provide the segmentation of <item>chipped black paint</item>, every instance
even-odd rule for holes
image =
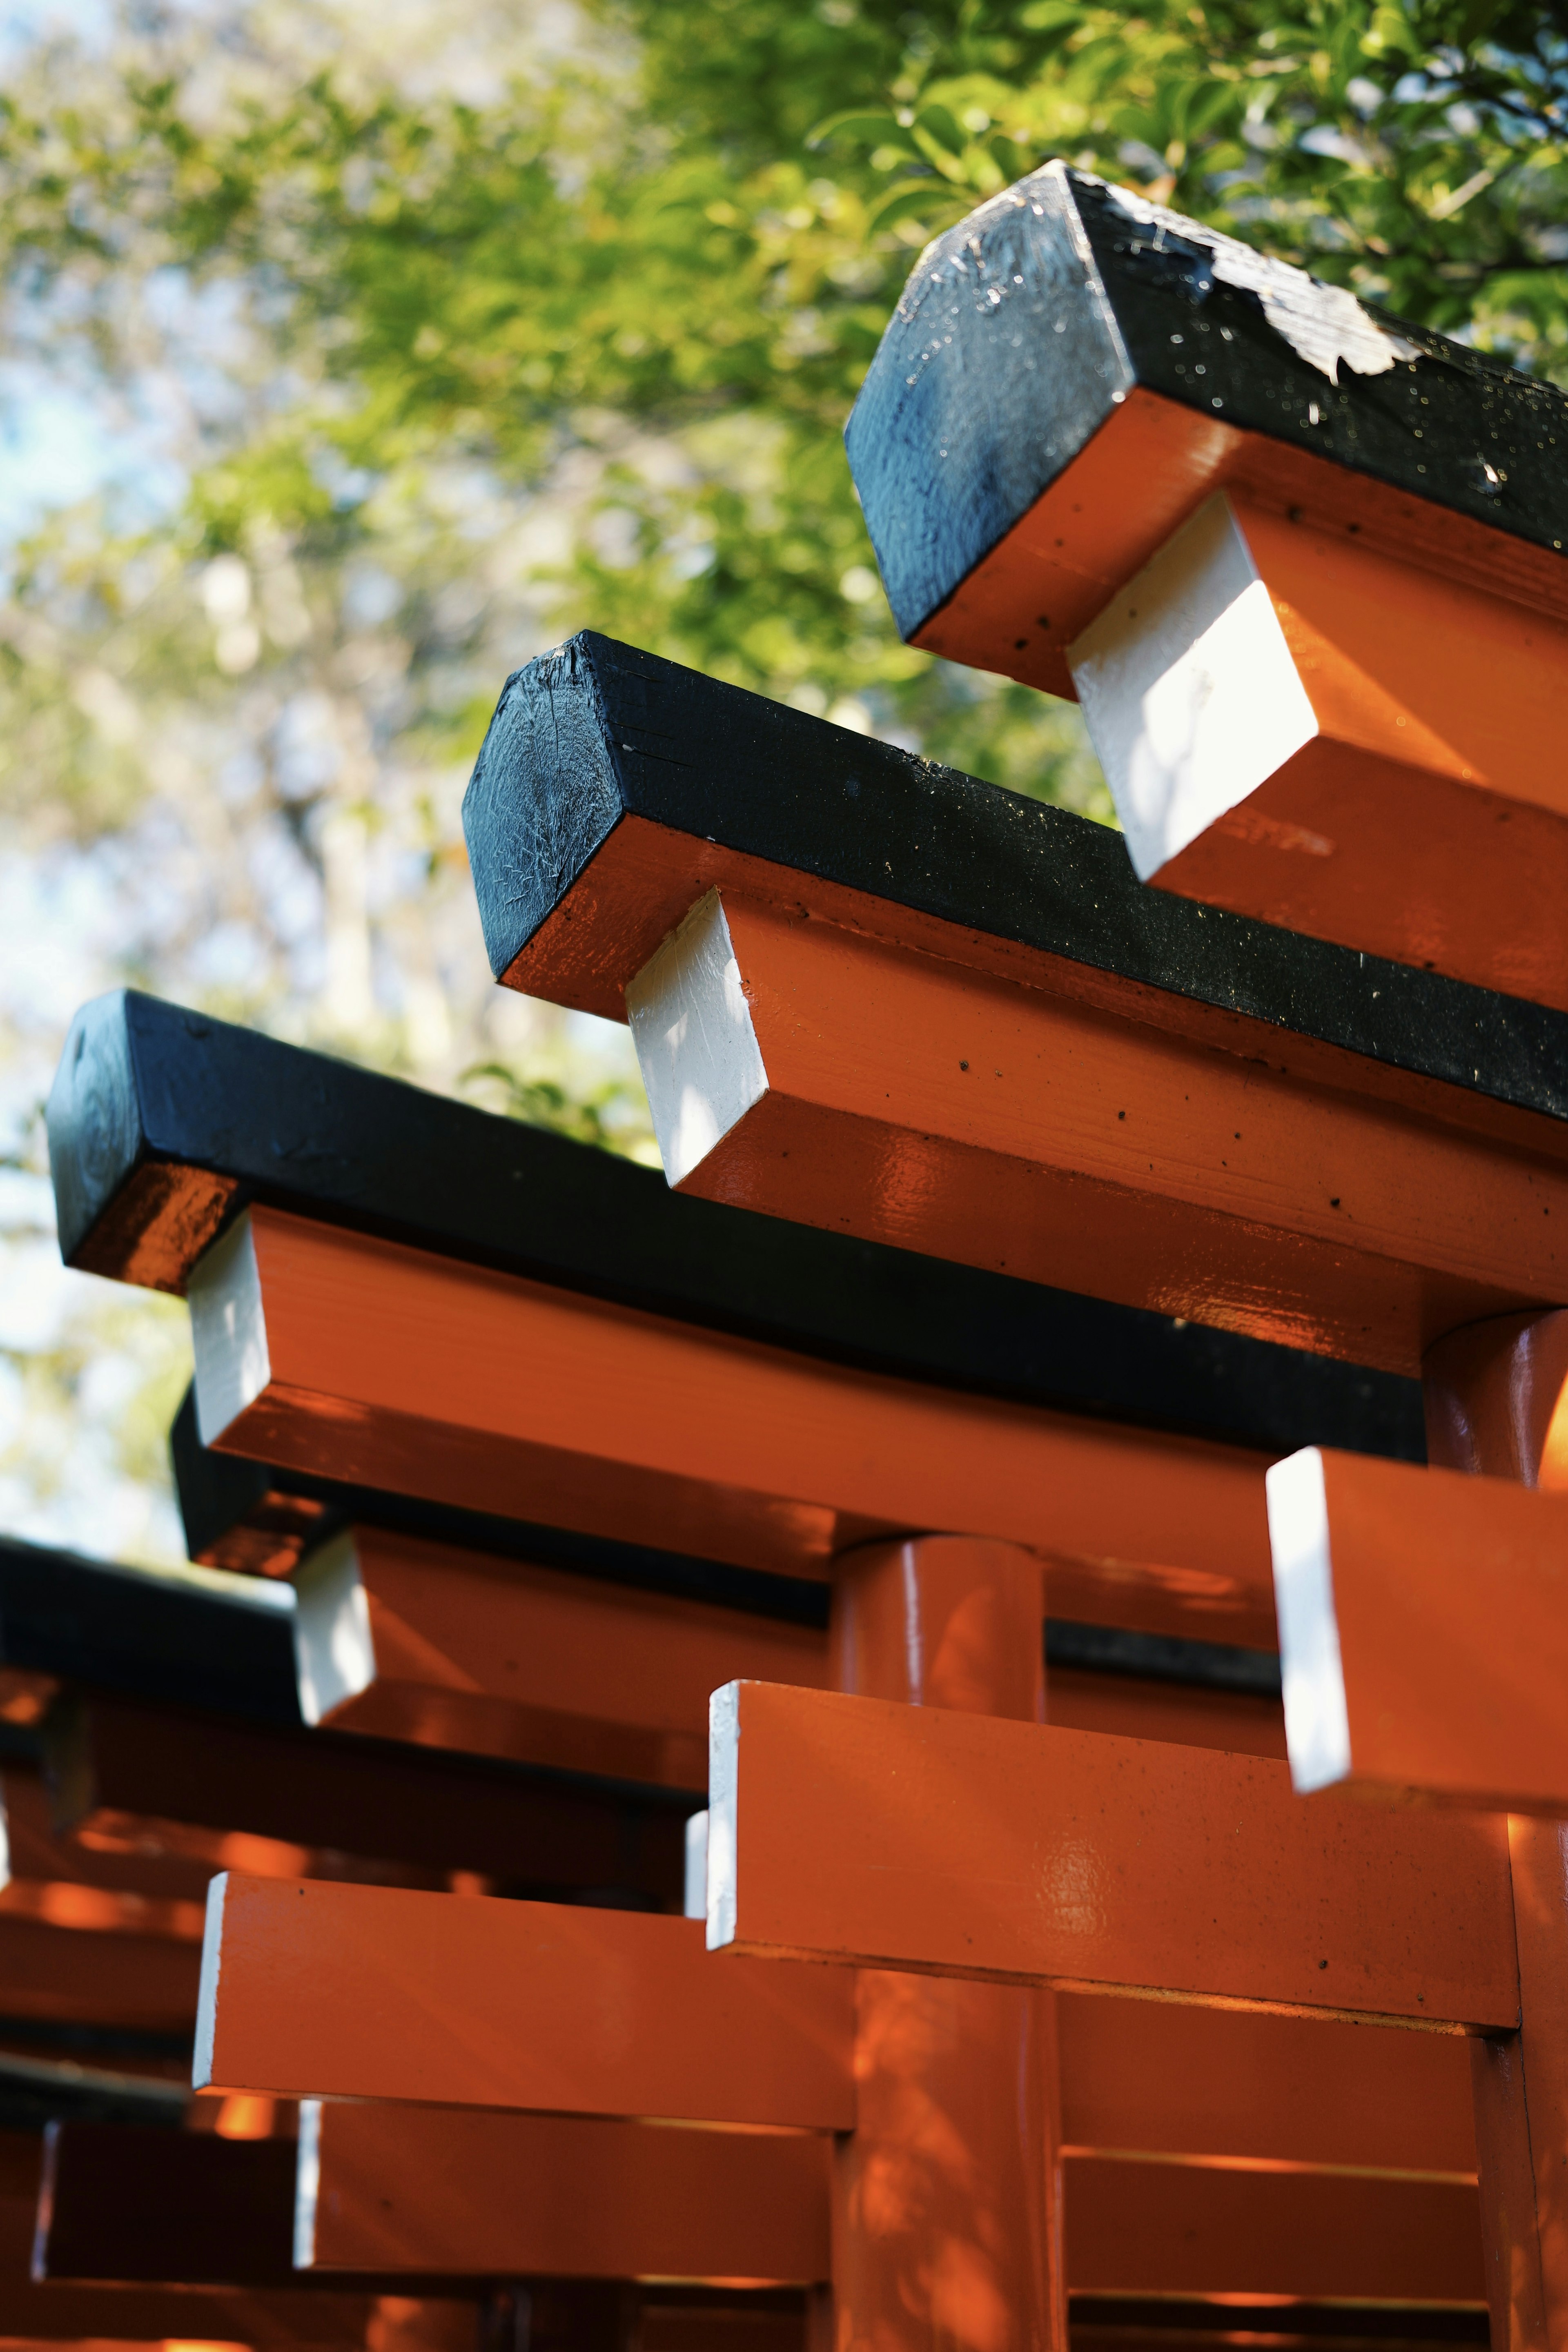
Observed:
[[[1384,322],[1421,354],[1373,375],[1342,371],[1336,386],[1268,322],[1257,295],[1217,281],[1201,244],[1144,230],[1099,182],[1051,165],[954,226],[922,257],[887,329],[846,431],[851,466],[900,632],[911,637],[1067,467],[1136,386],[1253,433],[1268,436],[1555,553],[1568,545],[1568,394],[1426,330],[1391,320]]]

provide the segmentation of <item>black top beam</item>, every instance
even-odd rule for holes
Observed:
[[[1365,374],[1342,363],[1336,382],[1276,324],[1286,313],[1244,283],[1258,258],[1227,240],[1056,163],[1031,175],[954,226],[921,257],[883,339],[846,431],[850,461],[897,623],[905,637],[917,636],[973,570],[1050,488],[1131,395],[1142,391],[1276,446],[1347,469],[1371,488],[1437,508],[1500,537],[1497,562],[1530,565],[1551,587],[1568,541],[1568,394],[1429,331],[1362,311],[1368,331],[1386,326],[1393,365]],[[1295,295],[1310,322],[1312,284],[1297,271]],[[1321,290],[1331,346],[1333,309],[1351,299]]]
[[[1385,961],[1140,887],[1117,834],[1062,809],[1033,801],[586,631],[509,678],[476,764],[463,814],[491,968],[503,976],[536,939],[548,958],[562,921],[574,919],[573,940],[598,919],[595,865],[629,819],[700,850],[709,846],[952,927],[959,945],[979,934],[1123,982],[1129,1017],[1148,1017],[1139,994],[1152,989],[1188,1002],[1165,1010],[1197,1034],[1215,1010],[1259,1024],[1259,1050],[1279,1053],[1293,1036],[1362,1060],[1369,1085],[1388,1070],[1559,1123],[1568,1119],[1568,1015],[1440,976]],[[622,975],[623,985],[659,941],[660,923]],[[1564,1138],[1547,1129],[1540,1148],[1561,1150]]]
[[[657,1172],[395,1081],[128,992],[95,1000],[73,1023],[48,1105],[48,1135],[63,1254],[70,1264],[177,1290],[222,1221],[254,1200],[697,1324],[903,1378],[1284,1452],[1311,1442],[1416,1460],[1425,1456],[1415,1383],[1260,1342],[671,1193]]]
[[[103,1564],[64,1551],[0,1538],[0,1664],[158,1703],[204,1706],[278,1724],[300,1724],[290,1617],[274,1603],[282,1596],[238,1589],[231,1594],[202,1590],[195,1580]]]

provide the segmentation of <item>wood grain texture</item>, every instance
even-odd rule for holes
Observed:
[[[715,1695],[710,1770],[709,1937],[717,1948],[1076,1987],[1470,2032],[1511,2028],[1519,2014],[1512,1909],[1503,1823],[1484,1816],[1384,1814],[1342,1799],[1301,1805],[1279,1764],[855,1698],[741,1683]]]
[[[918,1527],[996,1536],[1094,1571],[1108,1596],[1134,1590],[1152,1630],[1190,1631],[1205,1623],[1267,1647],[1272,1622],[1259,1456],[859,1374],[562,1294],[258,1208],[249,1218],[271,1379],[220,1439],[226,1448],[496,1508],[526,1479],[561,1523],[633,1538],[657,1525],[674,1546],[763,1569],[819,1577],[847,1544]]]
[[[230,1874],[213,1883],[194,2077],[197,2089],[399,2101],[412,2104],[831,2130],[853,2126],[850,1979],[841,1972],[762,1964],[720,1974],[704,1950],[701,1923],[629,1912],[425,1895],[382,1888],[251,1879]]]
[[[819,1225],[851,1231],[1408,1373],[1445,1331],[1534,1298],[1553,1305],[1568,1281],[1568,1181],[1555,1165],[1385,1106],[1319,1088],[833,926],[734,898],[722,902],[749,1020],[767,1073],[767,1091],[692,1169],[683,1189]],[[638,1053],[688,1033],[673,1013]]]
[[[229,1215],[253,1199],[705,1326],[916,1379],[1289,1450],[1306,1442],[1366,1446],[1421,1457],[1418,1401],[1411,1388],[1369,1373],[1338,1374],[1308,1359],[915,1256],[671,1198],[655,1171],[417,1088],[128,992],[93,1001],[72,1025],[49,1102],[50,1154],[65,1256],[118,1279],[154,1280],[149,1262],[121,1245],[117,1202],[156,1171],[221,1178]],[[157,1285],[181,1291],[216,1228],[150,1210],[144,1247],[161,1255]],[[532,1515],[521,1495],[503,1517],[525,1523]],[[195,1526],[193,1551],[202,1551],[208,1531]]]
[[[1396,327],[1418,356],[1367,376],[1342,365],[1336,385],[1275,330],[1255,295],[1223,281],[1212,239],[1144,227],[1101,183],[1053,163],[945,233],[921,259],[885,334],[846,432],[851,465],[901,634],[920,636],[1009,532],[1043,520],[1042,503],[1085,508],[1078,467],[1140,398],[1171,410],[1166,464],[1127,476],[1152,524],[1150,550],[1174,527],[1173,501],[1240,472],[1278,482],[1280,505],[1311,493],[1331,512],[1448,571],[1462,568],[1524,601],[1568,607],[1560,553],[1568,532],[1568,407],[1562,394],[1418,327]],[[1065,614],[1054,596],[1017,617],[1006,642],[1018,675],[1061,691],[1048,663]],[[1080,544],[1069,551],[1079,578],[1091,567]]]

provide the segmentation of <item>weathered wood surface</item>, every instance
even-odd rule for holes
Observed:
[[[424,1091],[127,992],[93,1001],[72,1025],[49,1102],[50,1154],[64,1255],[72,1265],[177,1291],[225,1219],[253,1199],[710,1327],[910,1378],[1158,1425],[1173,1425],[1279,1451],[1315,1442],[1421,1456],[1418,1402],[1409,1387],[1366,1372],[1341,1372],[1299,1354],[1039,1290],[1036,1286],[670,1198],[655,1172]]]
[[[1152,1631],[1194,1632],[1271,1645],[1272,1607],[1259,1456],[858,1372],[590,1301],[258,1207],[205,1261],[192,1292],[198,1406],[207,1436],[226,1448],[489,1508],[529,1493],[531,1513],[606,1536],[636,1538],[656,1526],[678,1548],[765,1570],[820,1577],[846,1545],[915,1527],[953,1528],[1036,1545],[1050,1560],[1053,1608],[1096,1622],[1118,1614]]]
[[[937,652],[1065,693],[1064,649],[1094,612],[1204,498],[1219,487],[1242,487],[1447,576],[1464,578],[1558,614],[1568,613],[1568,401],[1560,390],[1420,327],[1375,320],[1353,300],[1142,199],[1053,163],[948,230],[921,259],[885,334],[846,432],[850,460],[900,632]],[[994,575],[1026,554],[1036,599],[1026,615],[997,598]]]
[[[705,1952],[700,1922],[622,1911],[415,1893],[375,1887],[263,1880],[226,1874],[211,1891],[194,2074],[196,2088],[740,2125],[764,2124],[819,2131],[850,2129],[856,2111],[850,2062],[852,1982],[842,1971],[759,1965],[720,1973]]]
[[[709,1941],[718,1950],[1036,1982],[1474,2032],[1512,2029],[1519,2016],[1519,1989],[1505,1826],[1499,1817],[1384,1812],[1342,1798],[1302,1805],[1279,1764],[838,1696],[740,1684],[714,1696],[710,1790]]]
[[[1560,1153],[1567,1099],[1564,1015],[1405,965],[1392,964],[1139,888],[1121,842],[1104,828],[588,632],[516,673],[505,685],[465,801],[465,829],[493,970],[520,989],[620,1019],[626,984],[710,887],[931,955],[971,971],[1034,987],[1275,1069]]]

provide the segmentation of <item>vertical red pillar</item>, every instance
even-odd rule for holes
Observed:
[[[1521,2002],[1520,2032],[1471,2044],[1493,2352],[1558,2352],[1568,2340],[1568,1824],[1513,1816],[1509,1826]],[[1568,1311],[1503,1318],[1463,1328],[1436,1345],[1424,1365],[1429,1458],[1434,1465],[1568,1490]],[[1506,1645],[1510,1628],[1500,1621],[1491,1637]]]
[[[880,1971],[861,1971],[858,1988],[858,2129],[840,2144],[836,2174],[833,2263],[837,2352],[1066,2352],[1066,2304],[1061,2257],[1059,2124],[1054,1995],[1013,1988]],[[1044,1719],[1043,1594],[1040,1561],[1020,1546],[953,1537],[924,1537],[866,1547],[840,1557],[835,1570],[831,1647],[839,1687],[861,1695],[1039,1721]]]

